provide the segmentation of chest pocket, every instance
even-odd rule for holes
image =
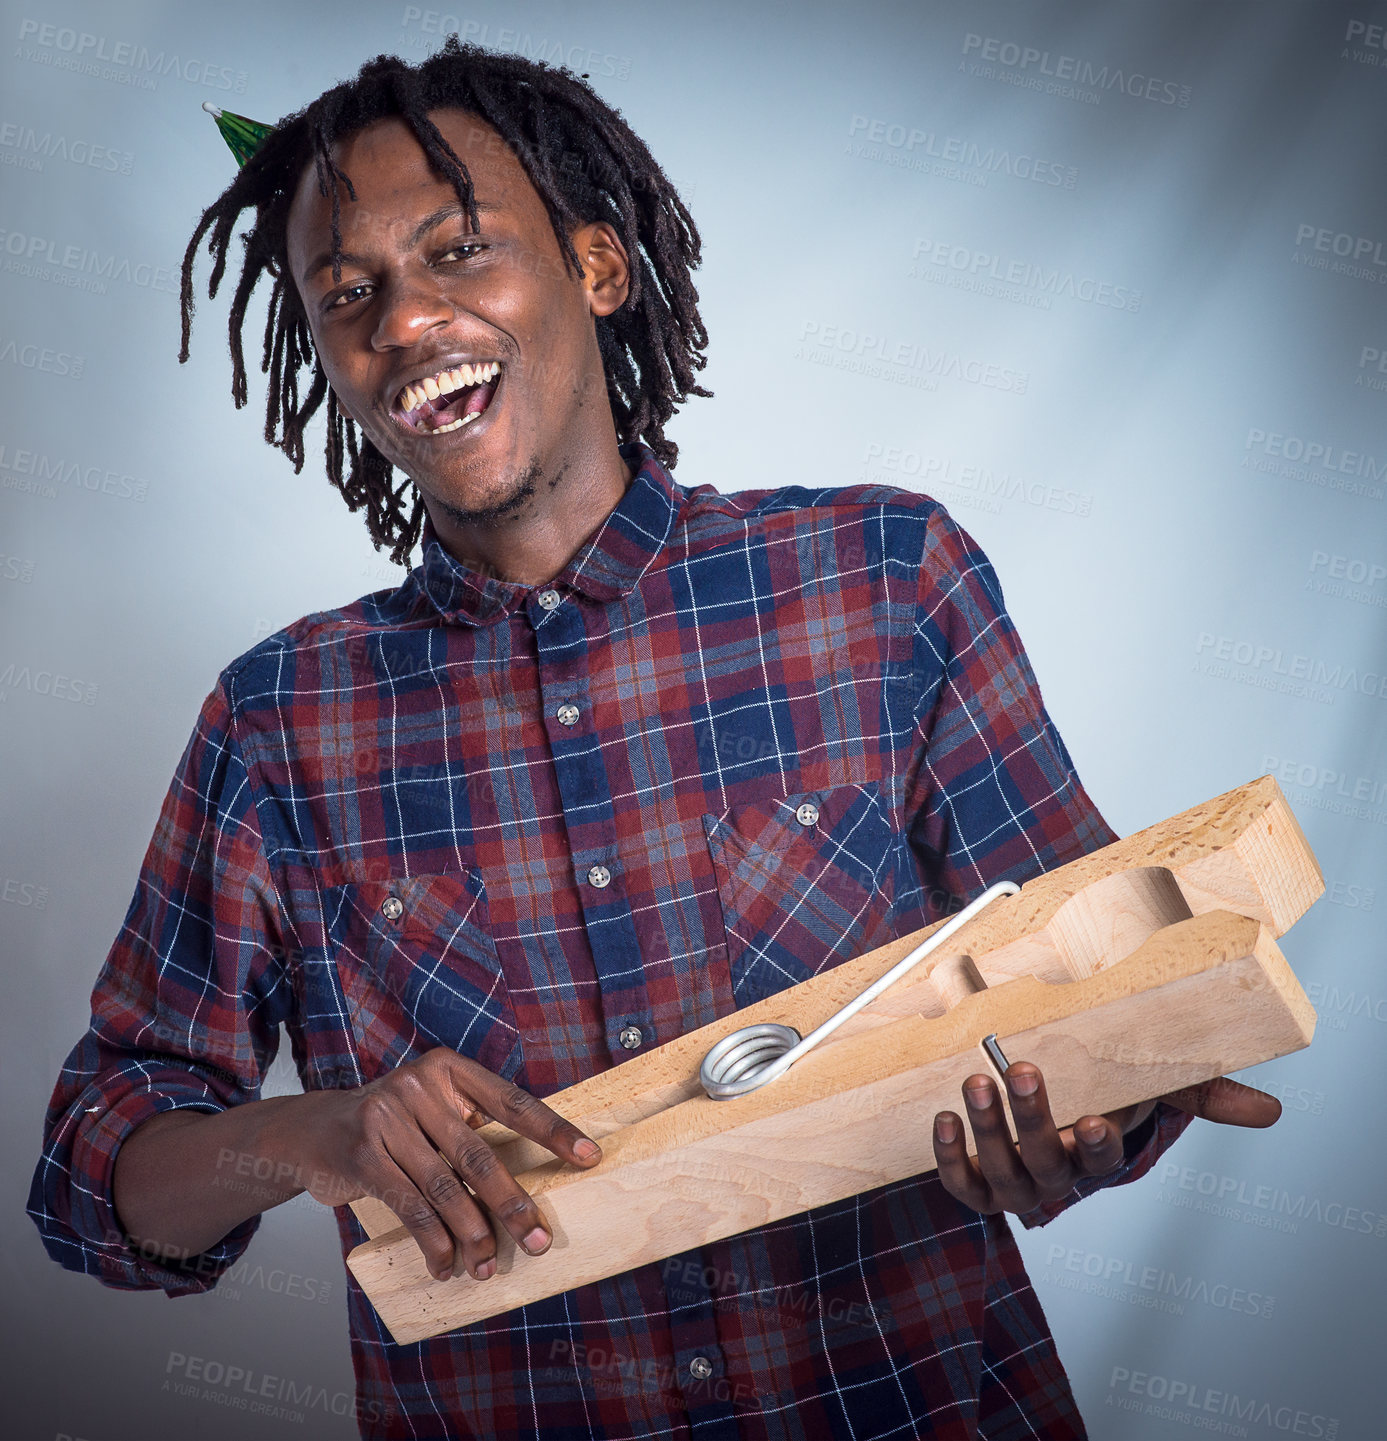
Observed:
[[[704,825],[714,865],[727,941],[733,995],[739,1008],[892,940],[893,850],[897,837],[875,781],[739,804],[717,817],[705,815]]]
[[[444,1046],[474,1059],[496,1073],[511,1079],[521,1064],[518,1033],[506,983],[490,931],[485,890],[480,875],[471,869],[450,872],[357,881],[346,888],[349,916],[336,967],[365,1076],[368,1080],[435,1047]]]

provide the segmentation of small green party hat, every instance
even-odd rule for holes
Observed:
[[[222,109],[208,101],[203,103],[202,109],[212,115],[222,136],[236,158],[239,166],[244,166],[266,137],[276,128],[272,125],[268,125]]]

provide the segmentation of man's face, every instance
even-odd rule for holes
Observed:
[[[457,525],[493,522],[520,513],[614,437],[593,317],[616,310],[627,294],[626,257],[613,231],[602,223],[583,226],[571,235],[587,276],[581,280],[567,273],[547,212],[520,164],[490,127],[464,111],[448,109],[430,115],[471,173],[482,231],[473,233],[451,184],[434,173],[411,129],[398,117],[378,122],[335,146],[333,156],[356,190],[354,202],[340,181],[341,279],[332,277],[330,201],[319,194],[313,167],[306,169],[291,207],[287,238],[291,274],[303,301],[317,353],[339,402],[384,456],[416,482],[437,522],[439,509]]]

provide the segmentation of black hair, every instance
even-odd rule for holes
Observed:
[[[341,410],[314,351],[304,306],[288,269],[286,233],[290,204],[307,166],[314,166],[321,195],[331,198],[334,277],[339,278],[341,191],[355,199],[351,180],[332,160],[333,144],[386,117],[399,116],[409,125],[434,169],[452,183],[474,231],[481,231],[468,169],[430,119],[429,111],[452,106],[471,113],[495,130],[522,165],[547,210],[568,274],[584,274],[567,232],[581,224],[605,220],[620,236],[632,268],[629,294],[621,308],[595,321],[607,392],[620,442],[644,440],[664,465],[673,467],[679,449],[664,434],[664,424],[690,395],[711,395],[693,381],[706,362],[707,337],[690,272],[700,264],[700,238],[693,219],[663,171],[620,114],[566,67],[482,49],[449,35],[441,51],[416,65],[383,54],[367,62],[355,76],[279,122],[216,201],[204,211],[185,252],[181,274],[182,361],[188,360],[195,254],[205,235],[213,264],[207,294],[217,295],[234,230],[243,211],[255,212],[228,320],[233,398],[238,409],[247,403],[247,377],[242,338],[247,305],[262,275],[272,277],[261,369],[270,376],[264,436],[302,471],[304,427],[327,400],[326,471],[352,511],[364,508],[375,549],[391,544],[390,560],[405,566],[422,529],[423,501],[407,476],[396,487],[391,465]],[[301,399],[300,375],[310,373]]]

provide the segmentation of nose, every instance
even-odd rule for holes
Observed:
[[[373,347],[379,350],[410,347],[417,343],[431,328],[449,323],[455,316],[455,309],[430,276],[426,274],[395,277],[387,282],[379,299],[377,322],[372,338]]]

